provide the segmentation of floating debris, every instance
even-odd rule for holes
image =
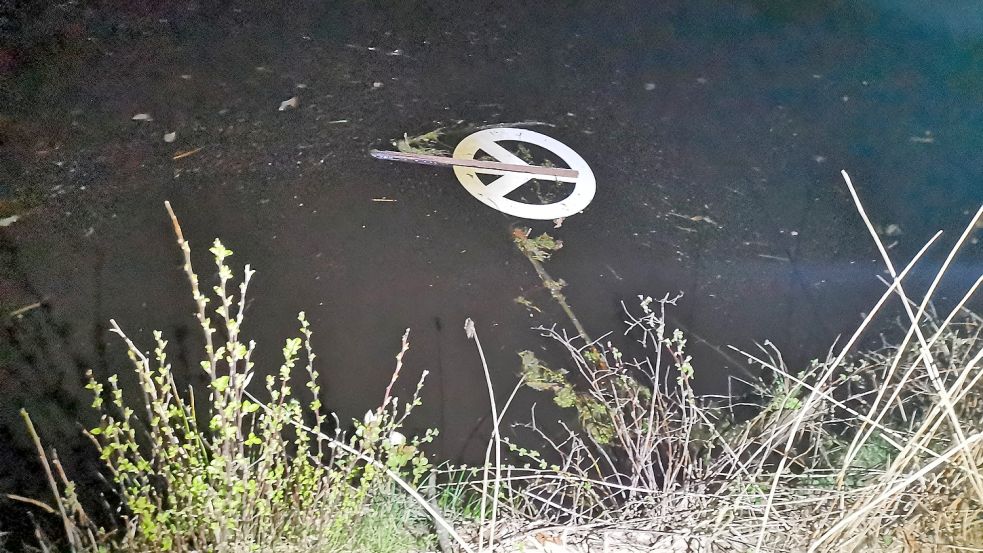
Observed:
[[[285,111],[288,109],[293,109],[299,107],[299,99],[296,95],[286,100],[282,101],[279,106],[278,111]]]
[[[11,225],[20,219],[20,215],[15,214],[4,218],[0,218],[0,227],[6,227]]]
[[[31,304],[24,306],[8,313],[8,317],[12,318],[17,317],[22,317],[26,313],[35,309],[42,307],[42,302],[36,302]]]
[[[176,139],[176,132],[171,132],[163,134],[163,139],[165,143],[173,143]]]
[[[397,200],[396,199],[392,199],[385,197],[381,197],[379,198],[373,198],[372,201],[375,202],[397,202]]]
[[[198,152],[204,148],[199,146],[198,148],[188,151],[184,151],[176,153],[172,158],[172,160],[178,160],[192,155]]]
[[[444,155],[450,149],[440,144],[440,139],[445,133],[445,128],[441,127],[426,133],[411,137],[405,132],[402,139],[398,140],[394,144],[399,152],[410,153],[429,155]]]
[[[130,119],[134,121],[149,122],[153,120],[152,116],[148,113],[138,113]]]
[[[766,254],[758,254],[758,257],[784,262],[790,262],[790,259],[786,257]]]
[[[910,142],[914,143],[923,144],[931,144],[935,142],[935,137],[933,136],[931,131],[925,131],[924,136],[913,136],[909,138]]]
[[[514,299],[515,303],[542,314],[542,310],[535,305],[529,300],[523,296],[519,296]]]
[[[901,236],[903,233],[903,231],[899,224],[890,224],[884,227],[879,226],[875,226],[875,231],[881,235],[890,237]]]
[[[721,227],[718,223],[709,216],[703,215],[698,215],[692,216],[680,214],[674,212],[670,212],[671,215],[681,218],[686,219],[693,222],[701,222],[717,227]]]
[[[446,126],[442,126],[425,133],[414,136],[404,133],[403,138],[391,142],[399,152],[429,155],[452,155],[453,147],[449,144],[445,143],[443,139],[449,135],[453,138],[488,129],[536,127],[536,126],[555,127],[552,123],[533,120],[526,120],[513,122],[476,125],[467,123],[463,120],[457,120]]]

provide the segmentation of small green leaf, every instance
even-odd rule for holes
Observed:
[[[216,390],[217,392],[222,393],[226,391],[228,387],[229,383],[229,376],[223,376],[215,379],[212,383],[212,388]]]

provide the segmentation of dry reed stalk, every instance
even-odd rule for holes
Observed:
[[[20,413],[27,427],[30,436],[37,451],[49,486],[53,494],[58,511],[72,551],[77,551],[80,545],[75,526],[68,514],[63,500],[61,491],[58,486],[53,474],[51,468],[47,455],[31,419],[26,410],[21,409]]]
[[[918,326],[919,318],[912,312],[900,281],[901,275],[896,272],[887,253],[865,211],[848,173],[841,171],[858,211],[887,265],[893,281],[890,289],[901,297],[915,333],[919,338],[922,360],[929,371],[940,397],[945,413],[953,424],[957,439],[961,444],[966,442],[948,392],[937,378],[937,371],[931,361],[931,353],[926,351],[927,343]],[[825,384],[833,375],[858,337],[862,333],[886,300],[886,294],[871,311],[857,330],[841,351],[840,355],[829,366],[816,385],[817,389]],[[765,538],[767,525],[778,484],[787,466],[788,461],[787,456],[782,455],[772,480],[769,493],[756,542],[756,549],[761,548]],[[784,446],[785,453],[791,450],[798,431],[817,397],[815,394],[809,394],[804,401],[799,415],[794,420]],[[971,461],[963,448],[956,448],[953,452],[958,453],[969,471],[973,473]],[[978,474],[973,480],[978,493],[983,500],[983,481]],[[961,239],[956,248],[963,243]],[[936,282],[942,277],[938,274]],[[951,252],[949,259],[955,254]]]
[[[465,322],[465,331],[468,338],[474,341],[477,349],[482,367],[489,399],[493,426],[491,436],[485,452],[484,474],[480,510],[481,528],[479,528],[479,552],[484,551],[484,536],[483,529],[485,517],[485,499],[487,495],[487,484],[491,453],[493,446],[495,455],[494,470],[494,481],[492,487],[492,506],[491,517],[488,535],[488,548],[494,548],[494,542],[496,535],[496,527],[498,519],[499,495],[501,484],[501,470],[502,460],[500,426],[501,419],[499,415],[493,387],[487,362],[473,322],[469,317]]]
[[[928,345],[920,326],[921,317],[927,304],[954,257],[975,227],[975,223],[983,212],[982,205],[974,217],[952,249],[934,279],[927,292],[917,315],[912,311],[911,304],[905,294],[903,287],[899,284],[896,290],[911,324],[911,328],[918,339],[918,352],[937,394],[944,413],[949,420],[956,438],[960,442],[965,442],[966,438],[948,390],[942,382]],[[847,184],[858,210],[866,225],[892,277],[896,279],[897,274],[889,255],[867,215],[848,174],[844,170],[842,174]],[[983,502],[983,477],[975,471],[974,462],[964,451],[959,457],[971,475],[971,481],[978,498]]]
[[[930,299],[947,268],[974,228],[976,223],[983,214],[983,207],[981,207],[952,248],[925,295],[923,302],[919,307],[918,320],[923,315]],[[961,299],[956,306],[945,319],[937,332],[928,343],[923,346],[930,356],[931,349],[955,315],[969,300],[983,280],[982,275]],[[916,365],[912,364],[902,377],[898,384],[893,387],[894,392],[874,419],[879,421],[886,415],[889,407],[896,399],[913,372]],[[870,436],[872,429],[866,429],[866,420],[851,444],[846,457],[843,470],[848,466],[861,446]],[[895,358],[888,373],[884,380],[890,383],[902,358],[903,354],[918,324],[914,320],[908,332],[898,348],[898,354]],[[880,390],[876,399],[871,407],[871,411],[876,410],[884,393],[889,388],[885,386]],[[842,481],[843,471],[838,479]]]

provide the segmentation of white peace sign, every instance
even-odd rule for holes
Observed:
[[[567,164],[569,168],[577,172],[577,176],[547,176],[486,168],[455,166],[454,170],[458,179],[469,193],[488,206],[507,214],[528,219],[549,220],[570,216],[584,210],[593,199],[596,189],[595,177],[585,160],[565,144],[545,135],[525,129],[507,128],[494,128],[476,132],[464,138],[457,146],[452,158],[473,160],[479,150],[501,163],[517,165],[529,164],[497,143],[501,141],[526,142],[543,148],[555,154]],[[549,204],[529,204],[512,200],[504,197],[532,179],[548,179],[574,183],[574,190],[565,199]],[[502,175],[486,186],[478,177],[478,173]]]

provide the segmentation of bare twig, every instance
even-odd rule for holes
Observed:
[[[79,549],[79,539],[76,533],[75,526],[69,517],[64,504],[60,490],[53,475],[49,461],[32,421],[26,410],[21,409],[20,413],[25,423],[37,451],[49,485],[54,497],[57,508],[63,524],[66,535],[73,550]]]

